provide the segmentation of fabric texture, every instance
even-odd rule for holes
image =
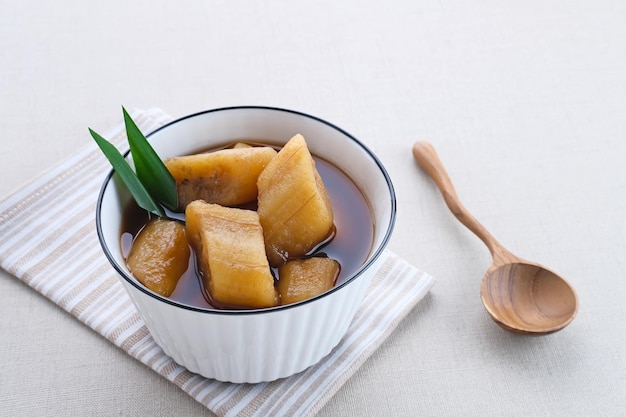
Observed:
[[[111,166],[93,143],[82,149],[54,168],[43,174],[0,202],[0,264],[5,270],[19,278],[123,350],[178,386],[198,401],[220,416],[314,415],[385,340],[408,313],[424,296],[435,282],[432,276],[420,271],[389,251],[385,252],[384,259],[348,332],[337,347],[319,363],[294,376],[274,382],[255,384],[232,384],[211,380],[189,372],[166,355],[154,341],[125,291],[115,271],[104,257],[95,232],[95,206],[101,183]],[[159,109],[133,112],[132,116],[142,131],[147,133],[169,121],[170,117]],[[105,136],[121,149],[127,144],[122,123]]]

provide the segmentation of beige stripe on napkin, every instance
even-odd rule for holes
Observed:
[[[252,384],[230,384],[207,379],[188,371],[164,354],[152,338],[114,271],[102,253],[95,231],[95,209],[98,191],[111,166],[94,144],[90,144],[57,166],[0,201],[0,266],[47,297],[113,343],[178,386],[198,401],[220,416],[310,416],[315,414],[382,343],[406,315],[429,290],[434,282],[432,277],[418,270],[390,252],[385,253],[363,303],[344,338],[330,354],[316,365],[292,377],[268,383]],[[133,112],[132,117],[144,133],[152,131],[172,119],[160,109]],[[104,135],[122,150],[127,150],[123,124]]]

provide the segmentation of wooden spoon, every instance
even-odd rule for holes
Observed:
[[[567,326],[576,316],[578,305],[576,293],[567,281],[555,273],[538,264],[518,258],[499,244],[494,238],[461,204],[446,171],[433,146],[426,142],[416,142],[413,147],[413,155],[418,164],[435,182],[449,208],[458,220],[468,228],[486,244],[494,260],[484,276],[481,284],[480,293],[483,304],[494,321],[504,329],[513,332],[534,335],[542,335],[555,332]]]

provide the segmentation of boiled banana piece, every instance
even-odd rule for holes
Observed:
[[[257,183],[258,189],[258,212],[264,233],[266,251],[271,266],[279,266],[285,263],[289,258],[302,256],[329,237],[334,231],[332,207],[325,188],[303,136],[299,134],[290,139],[259,175]]]
[[[134,276],[144,285],[151,290],[166,297],[170,296],[175,289],[179,280],[188,268],[190,252],[185,229],[179,222],[157,218],[149,222],[135,238],[127,259],[127,265]]]
[[[229,206],[240,206],[253,201],[257,198],[257,177],[277,152],[272,147],[257,147],[240,145],[235,148],[226,149],[210,152],[165,159],[164,163],[176,181],[179,204],[179,209],[183,210],[191,201],[198,200]]]
[[[186,205],[186,226],[190,243],[195,251],[205,290],[207,290],[212,303],[218,308],[258,308],[271,307],[278,304],[278,298],[274,286],[274,281],[265,252],[263,234],[258,215],[255,211],[226,207],[198,200]]]
[[[333,259],[324,257],[313,257],[305,259],[288,260],[286,264],[278,268],[279,277],[277,288],[280,296],[281,304],[290,304],[310,298],[325,292],[333,287],[340,271],[340,263]]]

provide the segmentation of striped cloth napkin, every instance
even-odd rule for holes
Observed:
[[[0,266],[23,281],[132,356],[175,384],[219,416],[313,416],[381,344],[432,286],[434,282],[432,277],[418,270],[390,252],[386,252],[365,299],[348,332],[337,347],[322,361],[297,375],[274,382],[254,384],[231,384],[208,379],[188,371],[164,354],[152,338],[114,271],[101,251],[95,231],[95,207],[98,191],[111,166],[94,143],[90,144],[71,157],[0,201]],[[133,112],[132,116],[142,131],[148,133],[172,119],[160,109]],[[105,136],[120,148],[126,141],[124,128],[121,124]]]

